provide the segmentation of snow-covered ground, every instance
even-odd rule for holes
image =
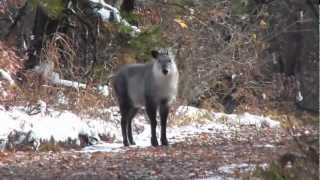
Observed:
[[[39,114],[30,115],[29,110],[24,107],[14,107],[7,110],[2,106],[0,106],[0,140],[5,143],[9,134],[14,130],[21,132],[32,132],[32,137],[37,140],[49,140],[53,137],[57,141],[66,141],[69,139],[78,139],[79,134],[85,134],[91,137],[98,139],[98,143],[94,145],[83,148],[82,152],[111,151],[116,151],[123,150],[122,145],[122,139],[120,125],[120,116],[118,107],[112,107],[99,111],[107,116],[103,119],[98,118],[96,119],[81,117],[69,111],[63,111],[59,112],[49,108],[41,109]],[[203,132],[212,133],[220,133],[227,137],[231,135],[234,130],[243,126],[256,126],[257,128],[264,127],[276,128],[280,127],[280,123],[267,117],[258,116],[246,113],[240,115],[219,113],[210,112],[206,110],[188,106],[180,106],[176,111],[174,119],[169,120],[183,123],[176,123],[170,122],[171,126],[167,130],[167,136],[170,143],[183,141],[186,137],[191,137]],[[134,118],[133,124],[134,138],[137,145],[134,147],[145,147],[150,146],[150,127],[143,113]],[[108,143],[100,141],[101,135],[111,137],[112,141]]]
[[[231,174],[235,172],[235,171],[248,172],[253,171],[257,168],[255,167],[261,167],[259,168],[266,169],[268,166],[269,165],[265,163],[257,165],[253,164],[241,163],[243,164],[233,164],[222,166],[218,168],[218,171],[222,173]]]

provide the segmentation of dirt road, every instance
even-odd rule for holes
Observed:
[[[4,152],[0,153],[0,173],[1,179],[199,179],[221,179],[241,177],[248,175],[253,170],[255,166],[267,166],[267,164],[276,159],[288,150],[292,137],[288,135],[286,131],[282,130],[265,128],[258,130],[252,127],[246,127],[229,138],[213,133],[202,133],[197,136],[176,144],[172,144],[168,147],[155,147],[139,148],[135,147],[127,148],[123,148],[118,152],[100,152],[88,153],[71,150],[56,152]]]

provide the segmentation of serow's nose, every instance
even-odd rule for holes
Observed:
[[[167,75],[168,74],[168,70],[167,69],[163,69],[162,71],[164,75]]]

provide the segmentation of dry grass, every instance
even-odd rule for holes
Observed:
[[[43,73],[39,74],[33,70],[20,71],[21,80],[19,85],[22,92],[19,96],[20,101],[19,104],[28,104],[29,106],[33,106],[37,104],[38,100],[41,100],[45,102],[51,107],[59,109],[68,110],[89,115],[97,115],[97,109],[102,109],[110,105],[111,101],[96,92],[94,88],[97,84],[86,80],[80,75],[82,71],[76,61],[76,54],[71,41],[65,34],[57,33],[52,36],[52,37],[45,41],[46,43],[40,54],[40,64],[52,64],[52,69],[49,69]],[[84,89],[78,89],[51,84],[48,79],[52,74],[52,72],[57,72],[61,79],[65,79],[84,83],[88,86]]]

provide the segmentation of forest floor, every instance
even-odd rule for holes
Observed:
[[[92,151],[84,149],[74,149],[52,148],[36,151],[0,150],[0,180],[13,179],[93,179],[240,179],[254,175],[257,168],[266,168],[289,153],[301,154],[301,150],[297,144],[297,138],[305,143],[311,138],[313,142],[319,142],[318,115],[316,125],[311,126],[305,125],[298,126],[289,124],[285,119],[280,128],[271,128],[261,123],[261,129],[249,124],[235,125],[230,129],[219,121],[217,128],[206,127],[205,131],[198,126],[202,120],[190,122],[197,125],[193,132],[187,132],[172,128],[168,137],[171,144],[167,147],[151,147],[145,135],[149,135],[149,126],[137,125],[137,131],[146,126],[138,136],[143,146],[136,140],[139,146],[129,147],[124,147],[117,141],[115,151]],[[253,112],[258,109],[259,114],[266,110],[274,110],[289,109],[280,115],[287,115],[298,110],[278,103],[290,97],[279,98],[290,93],[285,90],[292,90],[290,77],[283,80],[272,72],[268,72],[265,76],[275,76],[276,83],[271,82],[259,84],[262,79],[259,62],[273,62],[271,56],[259,59],[256,53],[262,51],[265,44],[264,39],[269,39],[260,34],[265,34],[267,17],[254,18],[254,24],[244,19],[239,19],[235,16],[229,17],[232,9],[229,0],[222,3],[212,3],[208,6],[188,8],[174,5],[164,5],[156,4],[152,7],[141,8],[138,13],[138,20],[142,27],[147,27],[156,24],[160,25],[159,29],[163,35],[151,34],[150,38],[162,39],[166,35],[169,42],[175,42],[182,46],[177,57],[179,68],[181,67],[181,82],[186,82],[181,86],[193,93],[196,87],[213,90],[215,96],[209,95],[207,104],[212,108],[222,109],[215,100],[225,96],[224,92],[230,92],[229,81],[225,82],[227,78],[237,77],[233,83],[237,85],[235,96],[236,100],[249,103],[243,103],[245,111]],[[60,112],[48,113],[27,116],[24,111],[14,111],[10,114],[0,106],[0,143],[3,128],[6,138],[13,128],[27,132],[32,129],[36,135],[42,135],[47,137],[53,133],[62,138],[69,136],[77,138],[80,130],[85,129],[88,134],[94,130],[97,134],[115,130],[115,126],[108,126],[113,123],[97,120],[86,124],[80,123],[74,114]],[[123,42],[117,39],[102,38],[99,42],[104,45],[96,49],[104,66],[105,60],[122,59],[120,55],[111,56],[109,52],[117,52],[131,58],[136,56],[153,45],[147,44],[140,40],[145,46],[138,47],[141,52],[135,54],[125,47],[119,50],[117,41]],[[89,91],[83,95],[76,91],[76,102],[83,102],[79,109],[83,106],[92,107],[93,111],[98,111],[92,104],[105,103],[105,99],[91,95]],[[79,57],[91,57],[87,53],[90,48],[85,31],[75,32],[71,30],[70,34],[86,35],[84,43],[81,35],[73,44],[86,44],[83,49],[76,51]],[[6,63],[0,67],[14,74],[22,64],[12,53],[3,53],[8,55],[5,59],[15,65],[6,67]],[[40,90],[32,90],[30,94],[46,101],[60,99],[48,92],[41,95]],[[200,86],[204,80],[195,78],[202,76],[189,72],[208,72],[211,76],[206,84],[213,84],[205,88]],[[119,122],[119,114],[111,114],[109,119]],[[277,99],[275,106],[267,106],[268,100]],[[297,119],[304,121],[310,119],[303,114]],[[115,132],[117,140],[121,139],[119,128]],[[111,37],[108,29],[102,37]],[[237,117],[226,121],[232,123],[237,121]],[[114,47],[104,46],[112,43]],[[29,29],[21,26],[20,30]],[[70,101],[74,93],[70,93]],[[318,159],[319,145],[316,155]],[[22,123],[15,121],[20,118]],[[57,120],[56,114],[61,114]],[[68,77],[67,73],[61,77]],[[305,177],[296,179],[310,179]],[[206,118],[208,113],[201,117]],[[52,91],[57,91],[55,86]],[[159,44],[158,40],[154,43]]]
[[[292,151],[299,151],[294,145],[293,137],[306,136],[311,136],[317,134],[316,130],[311,128],[306,128],[296,129],[293,134],[284,129],[274,129],[265,127],[258,130],[254,127],[250,126],[242,126],[238,132],[229,139],[219,133],[211,132],[203,133],[187,138],[183,141],[171,144],[169,147],[147,147],[143,148],[135,147],[126,147],[122,148],[117,152],[86,152],[74,150],[67,150],[55,152],[51,151],[43,152],[0,152],[0,179],[110,179],[236,179],[246,177],[251,174],[257,167],[266,168],[270,162],[276,160],[290,149]]]

